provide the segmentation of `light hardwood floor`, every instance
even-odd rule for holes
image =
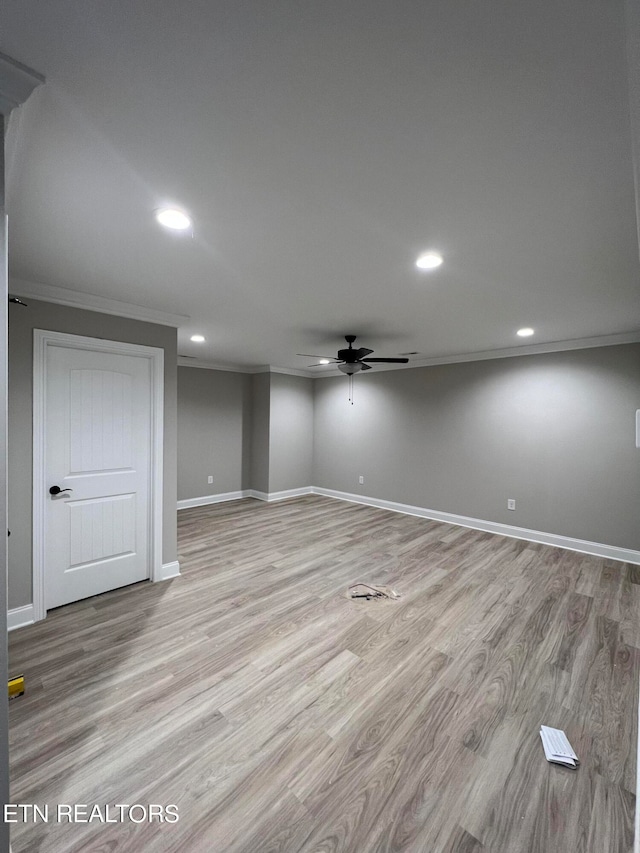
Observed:
[[[247,500],[179,512],[181,578],[162,584],[141,584],[52,611],[46,621],[10,634],[10,670],[26,674],[27,694],[11,703],[12,801],[18,803],[178,804],[178,824],[16,824],[13,829],[13,853],[106,853],[111,850],[144,853],[307,853],[407,851],[414,853],[627,853],[632,850],[640,645],[640,567],[324,498],[310,496],[275,504]],[[546,763],[538,734],[540,723],[565,729],[582,763],[576,772]],[[356,579],[394,586],[403,594],[399,601],[349,601],[345,589]]]

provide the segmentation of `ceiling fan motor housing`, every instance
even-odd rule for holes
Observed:
[[[346,348],[338,351],[337,355],[338,359],[345,361],[347,363],[355,363],[357,360],[357,351],[350,348],[346,349]]]
[[[371,354],[373,350],[363,347],[354,350],[351,345],[356,339],[356,335],[346,335],[345,339],[349,344],[348,348],[346,348],[339,350],[337,355],[338,359],[343,361],[350,366],[357,363],[362,359]]]

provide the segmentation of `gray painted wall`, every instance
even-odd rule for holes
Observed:
[[[285,374],[271,373],[270,413],[269,474],[269,491],[273,492],[310,486],[312,482],[313,440],[313,379]]]
[[[635,448],[634,428],[635,410],[640,407],[640,344],[627,345],[370,374],[355,377],[355,405],[349,405],[346,378],[315,380],[314,485],[631,549],[640,549],[640,451]],[[506,510],[507,498],[516,498],[516,512]],[[364,475],[364,485],[358,485],[358,475]]]
[[[250,488],[251,414],[252,377],[248,374],[187,367],[178,367],[178,500],[242,490]],[[213,485],[207,482],[208,475],[214,476]]]
[[[313,379],[276,373],[260,373],[252,376],[233,372],[183,367],[178,370],[178,498],[183,500],[248,489],[266,493],[309,486],[312,480],[313,440]],[[215,476],[213,484],[206,483],[208,474]]]
[[[163,563],[177,560],[177,529],[176,514],[177,492],[176,456],[177,430],[177,331],[169,327],[28,299],[29,308],[11,305],[9,323],[9,461],[8,472],[9,498],[8,505],[10,530],[8,567],[9,581],[9,607],[13,608],[32,603],[32,407],[33,385],[33,328],[43,329],[163,348],[165,352],[164,427]]]
[[[250,488],[267,494],[269,490],[269,446],[271,373],[258,373],[251,376],[252,402]]]

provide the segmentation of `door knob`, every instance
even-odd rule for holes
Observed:
[[[73,490],[71,488],[61,489],[58,485],[54,485],[50,487],[49,491],[51,495],[57,495],[63,492],[69,492]]]

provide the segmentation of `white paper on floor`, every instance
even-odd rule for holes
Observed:
[[[551,762],[558,763],[571,768],[576,769],[579,763],[579,759],[573,750],[564,732],[564,731],[548,727],[543,725],[540,730],[540,735],[547,760]]]

